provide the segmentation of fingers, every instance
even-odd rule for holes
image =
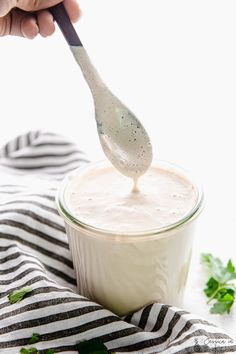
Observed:
[[[48,11],[44,10],[41,10],[37,15],[37,20],[39,28],[39,32],[41,35],[41,36],[45,37],[49,36],[53,34],[55,30],[55,25],[53,21],[53,17]]]
[[[12,10],[12,20],[10,32],[4,34],[10,34],[16,36],[22,36],[26,38],[33,39],[40,33],[44,38],[50,35],[55,31],[55,27],[52,16],[49,12],[44,10],[37,13],[37,17],[23,11],[19,10]]]
[[[22,19],[21,28],[21,32],[19,35],[23,36],[26,38],[31,39],[35,38],[38,34],[39,32],[39,28],[37,24],[36,19],[33,17],[28,16],[30,17],[25,16],[23,20]]]
[[[10,34],[16,36],[22,36],[27,38],[32,39],[38,35],[39,31],[39,27],[37,23],[36,18],[32,15],[19,10],[13,10],[12,13],[11,29]]]
[[[2,18],[0,18],[0,37],[2,36],[9,35],[11,30],[11,16],[9,13],[8,15]]]
[[[48,10],[43,10],[32,13],[20,10],[21,9],[13,9],[12,11],[3,17],[0,17],[0,36],[11,34],[17,36],[22,36],[27,38],[32,39],[40,33],[44,37],[51,35],[55,30],[55,25],[52,16]],[[20,0],[0,0],[0,13],[1,15],[1,10],[4,11],[10,8],[15,1],[17,1],[17,6],[26,9],[31,7],[34,2],[34,9],[40,8],[42,4],[46,7],[46,5],[51,4],[53,5],[60,2],[59,0],[44,0],[40,1],[32,0],[28,1]],[[76,0],[64,0],[64,4],[69,16],[73,22],[76,22],[80,16],[81,12],[78,4]],[[5,8],[1,6],[4,2],[6,4]]]
[[[69,16],[72,22],[77,22],[81,14],[81,10],[80,9],[77,1],[75,0],[64,0],[63,2]]]

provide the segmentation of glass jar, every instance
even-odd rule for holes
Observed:
[[[142,232],[125,232],[119,233],[101,229],[84,223],[70,211],[65,198],[72,182],[91,171],[99,173],[99,169],[109,166],[107,162],[91,163],[84,167],[78,169],[66,176],[58,192],[57,199],[57,207],[64,220],[77,279],[79,293],[100,304],[120,316],[126,315],[139,309],[151,303],[158,302],[181,307],[191,258],[194,231],[196,218],[202,209],[203,201],[203,194],[200,188],[185,171],[175,165],[162,161],[156,161],[153,166],[162,167],[187,179],[196,188],[197,194],[196,204],[187,214],[176,222],[161,228]]]

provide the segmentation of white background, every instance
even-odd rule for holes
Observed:
[[[230,257],[236,262],[235,248],[236,242],[236,71],[236,0],[219,1],[215,0],[182,1],[156,0],[143,1],[139,0],[81,0],[80,4],[83,11],[83,17],[76,27],[91,58],[106,83],[140,118],[150,134],[156,157],[174,162],[186,168],[196,177],[201,180],[206,196],[206,206],[198,224],[192,269],[185,307],[207,317],[208,311],[201,293],[204,281],[199,264],[199,251],[210,251],[226,260]],[[41,129],[59,132],[75,140],[89,155],[92,160],[103,158],[96,131],[92,100],[86,84],[61,34],[57,31],[55,36],[45,39],[39,38],[33,41],[16,38],[0,38],[0,115],[1,119],[0,142],[2,144],[14,136],[32,129]],[[209,316],[210,320],[220,324],[236,335],[236,309],[231,316]]]

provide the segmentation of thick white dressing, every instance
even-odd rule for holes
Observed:
[[[105,230],[109,230],[119,232],[136,232],[162,228],[172,224],[183,218],[194,206],[197,200],[197,191],[190,181],[172,171],[158,167],[151,167],[139,180],[139,189],[132,189],[132,180],[122,175],[112,167],[108,167],[99,170],[93,171],[83,174],[73,182],[72,181],[68,191],[66,202],[69,209],[77,219],[89,225]]]

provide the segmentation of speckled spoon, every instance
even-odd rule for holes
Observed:
[[[94,99],[95,111],[95,116],[97,124],[97,128],[101,144],[105,154],[114,166],[123,174],[134,179],[136,179],[144,173],[150,166],[152,159],[152,146],[148,134],[140,122],[132,112],[110,91],[101,79],[89,58],[87,53],[82,44],[74,28],[64,7],[63,2],[49,9],[68,43],[73,54],[83,73],[85,79],[89,86]]]

